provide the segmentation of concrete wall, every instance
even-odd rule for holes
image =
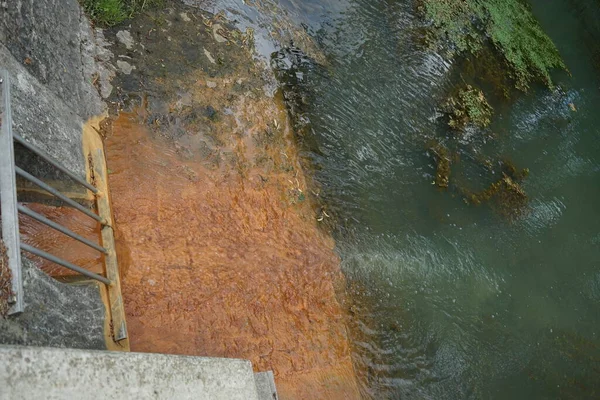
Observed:
[[[92,84],[94,69],[94,52],[92,44],[94,40],[91,27],[87,19],[83,14],[77,0],[11,0],[4,3],[4,8],[0,7],[0,40],[17,61],[23,64],[29,73],[60,98],[83,119],[102,113],[106,108]]]
[[[98,54],[94,32],[76,0],[11,0],[0,3],[0,68],[6,68],[10,72],[13,90],[12,105],[14,120],[13,131],[44,150],[80,176],[85,176],[86,161],[82,152],[82,127],[87,118],[106,112],[106,106],[92,83],[98,78]],[[86,193],[64,176],[42,162],[20,147],[15,147],[17,162],[25,169],[48,182],[59,182],[66,186],[58,188],[72,192]]]
[[[106,345],[104,333],[106,309],[102,301],[98,284],[94,283],[75,285],[69,285],[61,283],[48,276],[26,258],[22,256],[23,266],[25,312],[19,315],[0,318],[0,344],[69,347],[87,349],[105,349]]]
[[[85,167],[82,149],[82,133],[83,119],[68,106],[46,86],[41,84],[34,76],[30,74],[23,64],[17,61],[6,47],[0,44],[0,67],[8,69],[11,80],[11,104],[13,116],[13,131],[28,141],[61,161],[64,166],[81,176],[85,176]],[[17,164],[37,176],[43,176],[48,180],[62,180],[66,179],[52,169],[49,169],[45,163],[38,162],[25,150],[15,146]]]
[[[87,159],[83,153],[82,135],[85,121],[106,111],[106,106],[92,83],[98,72],[98,48],[95,42],[95,33],[76,0],[0,0],[0,68],[7,69],[10,75],[12,97],[13,131],[52,156],[69,169],[82,177],[86,176]],[[105,307],[96,284],[74,286],[62,284],[50,278],[23,257],[23,265],[25,292],[25,313],[0,320],[0,343],[13,344],[101,349],[106,348],[104,333],[105,325]],[[17,165],[72,197],[85,198],[89,195],[86,190],[27,150],[15,144],[15,156]],[[53,198],[26,181],[18,180],[19,200],[47,202]]]

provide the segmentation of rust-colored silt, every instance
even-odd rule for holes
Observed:
[[[128,268],[124,275],[123,287],[132,351],[249,358],[257,371],[274,370],[281,398],[354,398],[358,397],[342,313],[334,288],[342,278],[332,239],[318,229],[314,212],[305,196],[306,187],[291,140],[285,113],[272,98],[237,106],[238,113],[213,124],[221,140],[209,149],[198,150],[208,139],[202,135],[188,133],[175,139],[158,134],[142,122],[149,118],[144,110],[122,114],[115,122],[106,147],[114,214],[121,242],[127,246]],[[245,135],[226,135],[226,130],[245,125]]]

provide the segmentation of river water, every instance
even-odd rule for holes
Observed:
[[[580,0],[531,1],[534,14],[557,46],[573,77],[557,73],[558,90],[535,87],[526,94],[517,94],[511,102],[490,99],[495,111],[489,136],[475,132],[470,138],[456,139],[461,159],[450,178],[473,188],[484,188],[499,172],[479,167],[473,160],[482,155],[494,160],[509,159],[519,168],[529,168],[530,174],[522,185],[530,200],[522,216],[508,220],[486,205],[476,207],[465,204],[459,192],[438,190],[433,184],[436,169],[426,151],[426,141],[445,129],[435,110],[447,89],[466,77],[448,59],[425,48],[420,41],[423,24],[410,1],[356,0],[348,2],[293,2],[287,5],[293,17],[309,26],[329,62],[321,68],[306,66],[295,73],[306,106],[302,109],[304,157],[312,163],[330,217],[337,219],[334,233],[352,301],[350,322],[356,370],[361,371],[362,390],[376,398],[590,398],[600,396],[600,229],[599,224],[600,184],[600,113],[596,112],[600,103],[600,7],[597,2]]]

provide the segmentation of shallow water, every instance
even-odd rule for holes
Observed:
[[[318,229],[311,204],[306,199],[307,189],[282,98],[266,96],[262,87],[268,86],[262,70],[254,67],[249,49],[238,42],[218,42],[208,27],[215,23],[231,29],[225,19],[176,5],[174,10],[143,16],[132,22],[132,33],[152,31],[152,35],[135,35],[146,51],[137,52],[130,62],[137,67],[129,76],[120,76],[115,83],[120,113],[106,132],[105,144],[112,203],[118,238],[123,245],[117,255],[123,272],[122,286],[131,350],[136,351],[250,359],[256,372],[273,370],[280,395],[285,399],[327,398],[336,399],[356,398],[358,392],[342,309],[336,298],[335,288],[344,285],[333,240]],[[156,19],[163,18],[165,29],[157,29]],[[123,269],[124,254],[128,261]],[[222,34],[233,35],[230,29]]]
[[[102,274],[104,270],[104,262],[103,255],[96,250],[57,231],[27,216],[19,214],[19,225],[22,241],[32,246],[47,252],[92,272]],[[58,207],[34,203],[24,204],[33,211],[43,215],[53,221],[58,223],[85,238],[95,243],[101,243],[99,223],[71,207]],[[27,253],[27,257],[33,260],[37,266],[53,277],[61,278],[81,276],[77,273],[39,257]]]
[[[523,216],[509,221],[487,206],[475,207],[465,204],[458,192],[442,192],[432,185],[436,171],[425,149],[425,142],[444,128],[434,109],[442,94],[457,81],[457,72],[447,60],[419,45],[420,22],[410,1],[349,1],[344,12],[328,14],[317,8],[295,4],[290,10],[299,20],[308,21],[329,62],[325,68],[300,68],[299,83],[310,101],[304,116],[311,122],[302,139],[331,214],[337,218],[336,241],[353,302],[350,326],[354,341],[354,363],[362,375],[363,390],[376,398],[587,398],[600,396],[600,268],[600,183],[600,120],[599,5],[592,1],[532,1],[534,14],[559,48],[573,77],[557,73],[558,91],[537,87],[509,103],[492,99],[495,113],[489,137],[475,135],[459,144],[461,160],[450,178],[475,190],[495,180],[500,173],[476,166],[477,156],[512,160],[518,168],[529,168],[530,174],[523,186],[531,201]]]

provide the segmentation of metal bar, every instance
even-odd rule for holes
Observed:
[[[15,165],[15,171],[17,174],[35,184],[41,188],[57,197],[66,203],[77,209],[88,216],[102,223],[105,221],[99,216],[75,201],[67,197],[58,191],[32,175],[23,170],[19,167]]]
[[[2,90],[2,123],[0,131],[0,204],[2,212],[2,238],[7,249],[8,265],[12,275],[11,287],[12,296],[9,300],[9,314],[15,314],[23,312],[24,307],[23,296],[23,285],[17,205],[16,184],[13,140],[12,135],[12,119],[10,99],[10,78],[7,70],[0,70],[0,90]]]
[[[67,175],[72,179],[81,185],[85,187],[91,191],[95,194],[98,194],[98,189],[93,186],[85,180],[79,177],[55,160],[48,154],[42,150],[24,140],[21,136],[16,133],[13,133],[13,138],[19,143],[61,171]]]
[[[107,285],[111,285],[111,281],[104,277],[89,271],[57,257],[53,255],[31,246],[21,242],[20,247],[21,249],[28,252],[48,260],[64,267],[80,273],[85,276],[99,281]]]
[[[65,227],[55,222],[50,220],[41,214],[37,213],[30,209],[18,204],[18,211],[60,232],[78,241],[83,243],[92,248],[105,254],[109,254],[107,250],[99,245],[79,235]]]

